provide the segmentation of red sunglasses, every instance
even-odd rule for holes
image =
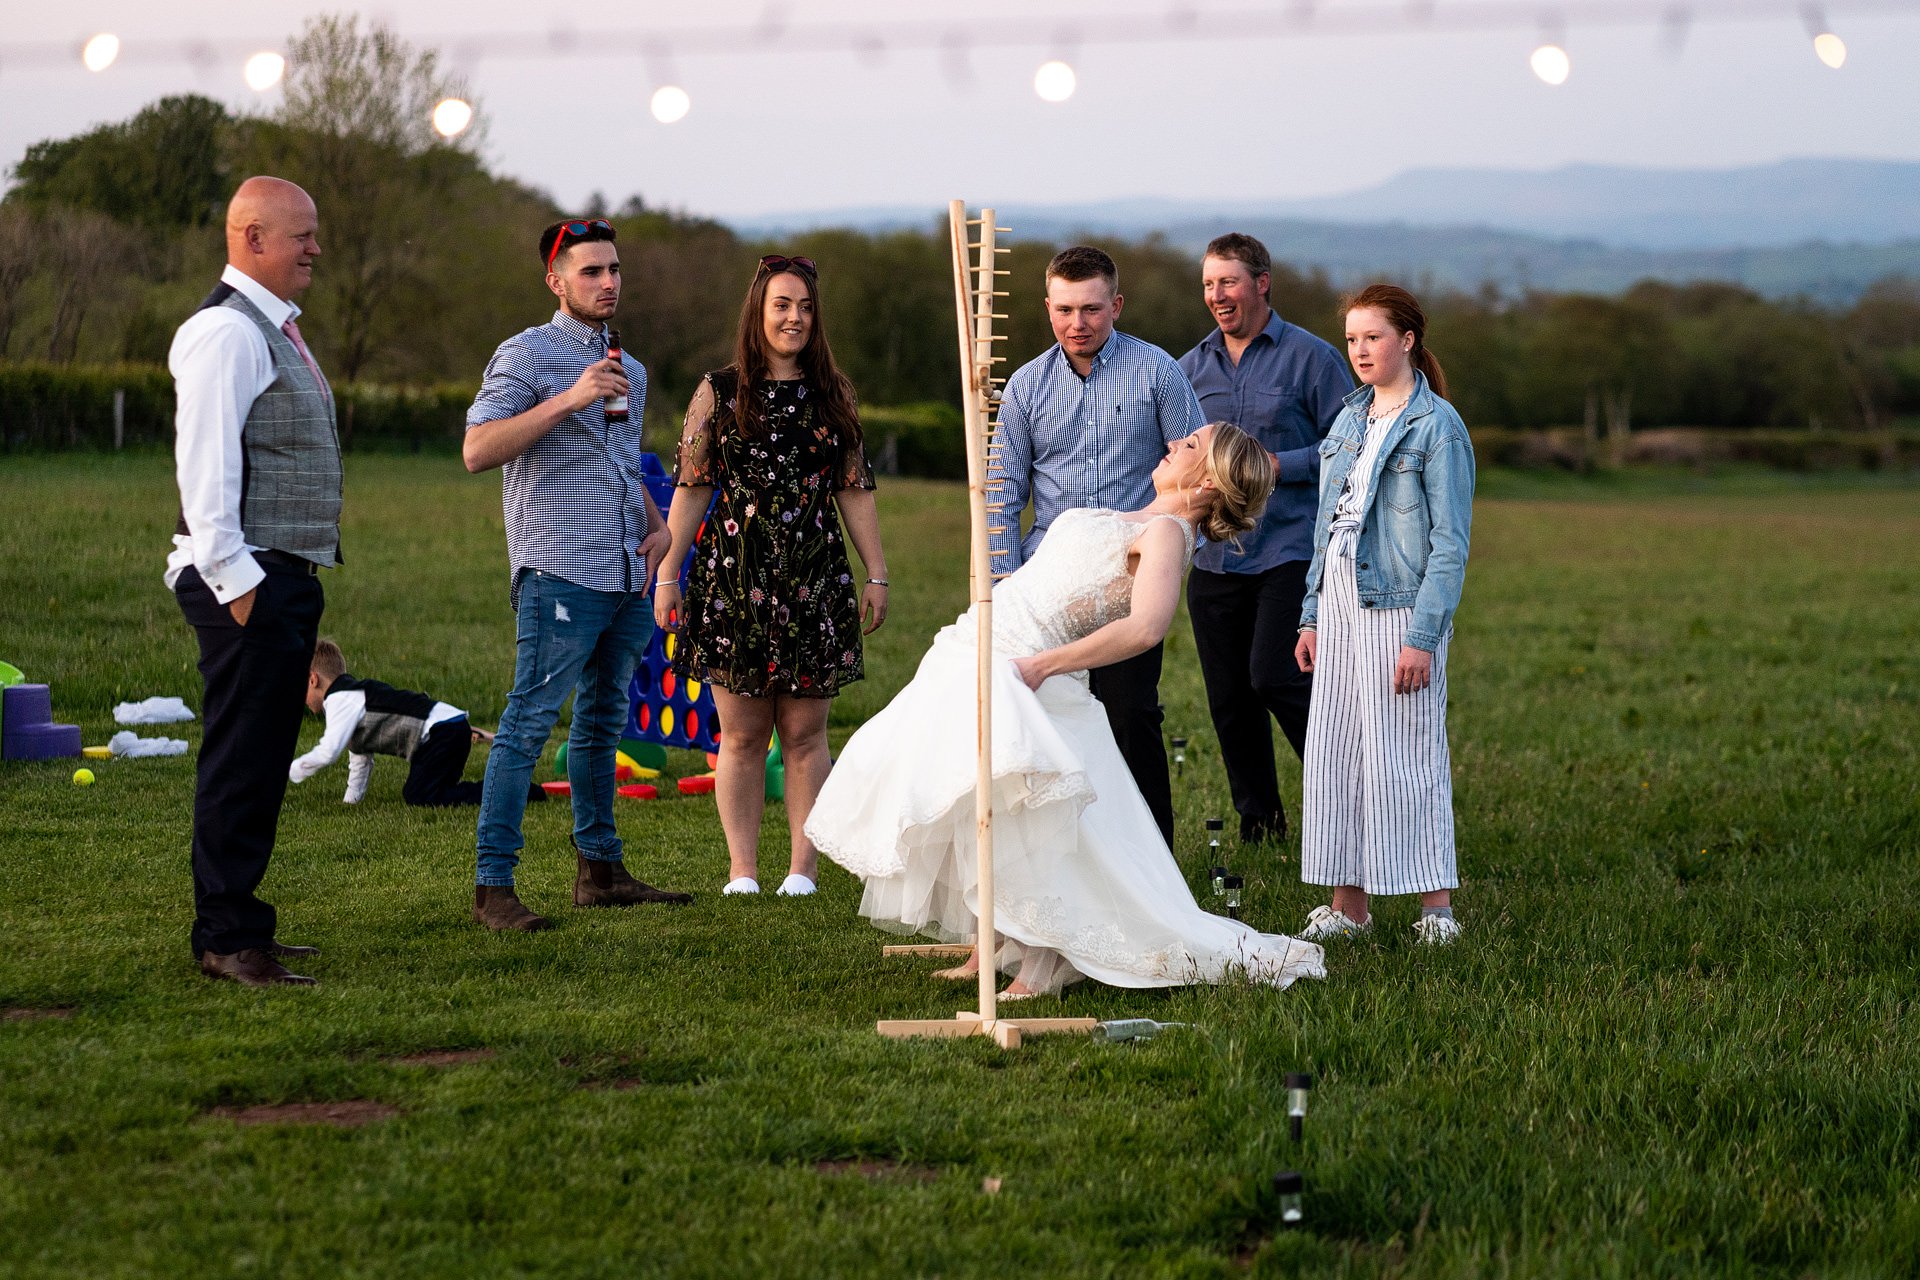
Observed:
[[[797,269],[810,279],[817,279],[817,267],[812,259],[802,256],[767,255],[759,259],[759,272],[776,274],[792,268]]]
[[[606,219],[595,219],[590,221],[570,221],[562,224],[547,258],[547,267],[550,272],[559,251],[571,242],[585,237],[592,231],[603,231],[609,241],[615,239],[615,229]]]

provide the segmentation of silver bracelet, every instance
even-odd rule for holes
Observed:
[[[885,587],[891,586],[887,579],[875,578],[868,578],[865,580],[867,585],[877,585]]]

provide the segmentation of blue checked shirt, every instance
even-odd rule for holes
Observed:
[[[1218,573],[1259,573],[1291,561],[1307,562],[1313,559],[1313,531],[1318,511],[1319,444],[1328,434],[1353,386],[1345,360],[1331,344],[1270,312],[1266,327],[1247,345],[1235,366],[1217,328],[1179,360],[1180,366],[1190,379],[1208,420],[1236,423],[1279,458],[1279,478],[1260,524],[1232,543],[1206,543],[1197,550],[1195,568]]]
[[[649,532],[642,474],[641,432],[647,375],[641,363],[623,352],[623,365],[630,384],[628,422],[610,429],[600,402],[565,419],[503,468],[503,502],[511,572],[510,599],[516,608],[521,575],[529,569],[550,573],[578,586],[604,592],[641,592],[647,589],[645,561],[638,548]],[[570,390],[588,366],[607,357],[606,331],[557,311],[550,323],[525,330],[501,343],[487,366],[480,391],[467,414],[467,428],[516,416]]]
[[[989,476],[1005,483],[988,498],[1006,505],[989,523],[1005,527],[991,538],[995,574],[1013,572],[1037,549],[1052,522],[1064,511],[1083,506],[1135,511],[1153,500],[1152,472],[1170,444],[1205,425],[1201,407],[1185,375],[1166,351],[1116,330],[1094,358],[1088,378],[1080,378],[1059,344],[1015,372],[1004,387],[998,437],[1002,450]],[[1023,540],[1019,536],[1019,518],[1031,498],[1034,509],[1033,527]]]

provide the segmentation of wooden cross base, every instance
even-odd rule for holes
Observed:
[[[1092,1018],[1072,1018],[982,1019],[976,1011],[959,1011],[952,1020],[881,1020],[875,1025],[878,1034],[890,1038],[962,1038],[980,1035],[990,1036],[1002,1049],[1018,1049],[1024,1036],[1054,1033],[1091,1034],[1099,1020]]]
[[[882,948],[883,956],[970,956],[974,950],[974,945],[970,943],[959,944],[931,944],[887,945]]]

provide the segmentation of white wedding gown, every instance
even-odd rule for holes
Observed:
[[[1081,638],[1130,612],[1132,583],[1126,560],[1144,525],[1115,511],[1079,509],[1059,517],[1031,560],[994,588],[993,712],[995,924],[1004,941],[995,963],[1034,990],[1052,991],[1085,976],[1119,987],[1160,987],[1243,979],[1284,987],[1298,977],[1325,977],[1320,946],[1270,933],[1200,909],[1120,755],[1103,709],[1090,693],[1085,673],[1049,678],[1037,691],[1027,688],[1010,661]],[[976,621],[971,610],[939,633],[910,684],[847,742],[819,796],[804,829],[821,851],[867,883],[860,911],[882,929],[962,942],[976,933]]]

